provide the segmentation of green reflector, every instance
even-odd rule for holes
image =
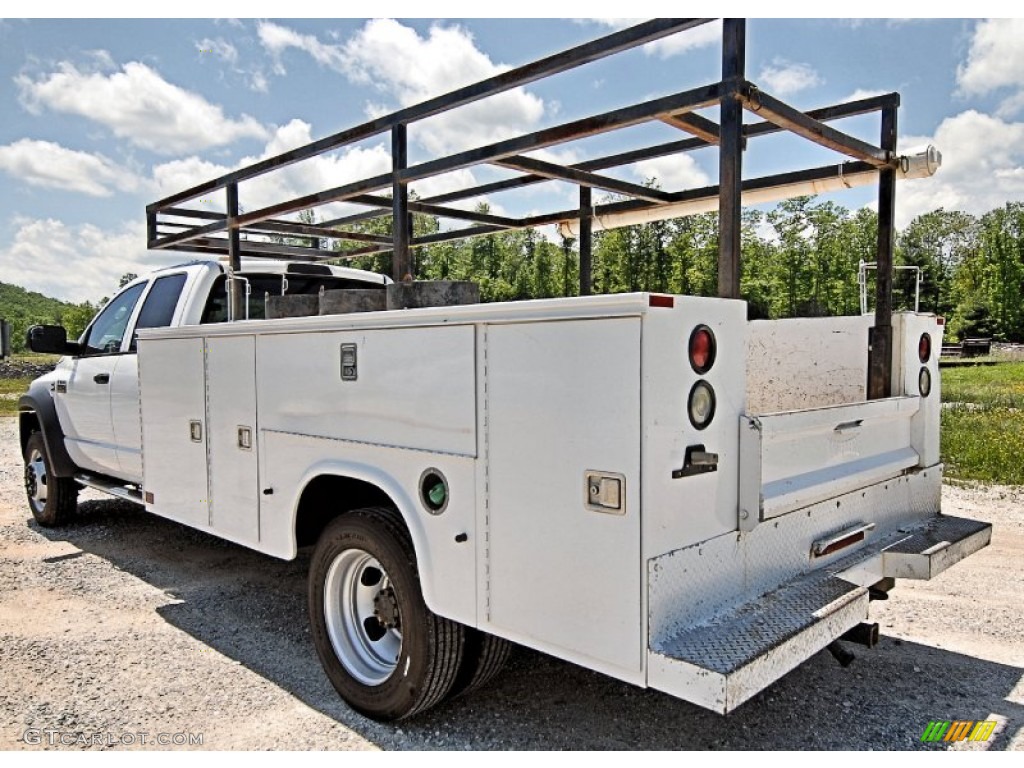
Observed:
[[[444,502],[446,498],[446,490],[444,484],[439,482],[430,489],[428,493],[428,497],[431,503],[440,507]]]

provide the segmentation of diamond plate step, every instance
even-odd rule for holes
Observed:
[[[723,714],[731,710],[785,674],[868,616],[868,589],[840,579],[827,572],[819,571],[786,583],[754,600],[731,609],[697,626],[690,627],[659,642],[649,655],[649,681],[653,687]]]
[[[868,616],[867,587],[885,577],[929,579],[989,544],[993,527],[988,523],[962,518],[938,515],[894,531],[828,566],[797,577],[761,595],[652,641],[649,655],[648,678],[650,686],[724,714],[762,690]]]
[[[942,515],[929,520],[924,526],[907,532],[906,536],[893,545],[885,548],[882,553],[882,569],[886,577],[920,579],[930,579],[966,557],[988,545],[991,541],[992,524],[969,519]]]

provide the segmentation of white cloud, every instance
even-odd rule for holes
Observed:
[[[157,194],[161,197],[165,197],[222,175],[233,169],[229,167],[213,163],[195,156],[185,157],[154,166],[152,170],[153,180],[156,186]],[[223,198],[217,202],[223,210]]]
[[[287,74],[282,59],[282,54],[291,47],[304,51],[320,64],[340,72],[344,71],[343,53],[340,46],[322,43],[313,35],[305,35],[283,26],[270,22],[260,22],[256,28],[261,43],[274,59],[274,72],[280,75]]]
[[[863,99],[873,98],[879,96],[885,95],[888,91],[880,89],[869,89],[859,88],[844,98],[839,101],[846,102],[855,101]]]
[[[311,193],[361,179],[387,173],[391,170],[390,149],[382,142],[367,146],[357,146],[320,156],[279,169],[272,174],[239,184],[240,204],[244,210],[251,211]],[[248,165],[308,143],[312,140],[310,125],[298,119],[294,119],[286,125],[278,128],[262,151],[256,155],[244,157],[234,166],[222,165],[194,156],[169,161],[153,167],[153,184],[159,197],[164,197]],[[475,186],[478,182],[470,169],[462,169],[422,180],[410,186],[412,192],[421,198]],[[333,203],[317,207],[315,211],[319,219],[327,219],[354,213],[365,208],[347,203]],[[190,202],[187,206],[219,211],[226,209],[223,190]],[[469,210],[484,198],[475,198],[456,202],[454,206]],[[390,188],[375,193],[390,192]]]
[[[255,210],[296,197],[387,172],[391,169],[390,153],[382,142],[368,147],[358,146],[319,156],[281,168],[260,178],[239,184],[239,200],[245,210]],[[153,167],[153,178],[160,196],[169,195],[263,159],[277,155],[312,141],[310,124],[295,118],[285,125],[278,127],[259,155],[244,157],[233,167],[213,163],[195,156],[173,160]],[[203,207],[224,211],[223,192],[218,192],[216,199]],[[318,215],[329,216],[336,209],[330,205],[317,208]]]
[[[356,82],[372,85],[399,102],[399,106],[407,106],[497,74],[509,68],[496,63],[476,47],[471,35],[460,27],[433,26],[424,38],[413,29],[392,20],[370,21],[344,45],[343,68],[349,78]],[[431,152],[440,154],[489,143],[535,128],[545,111],[544,101],[521,88],[516,88],[436,117],[417,122],[410,127],[410,137]]]
[[[115,135],[154,152],[172,154],[229,144],[240,138],[264,138],[267,130],[252,117],[244,114],[236,119],[227,117],[220,106],[212,104],[199,95],[167,82],[154,70],[141,62],[129,62],[118,72],[108,75],[84,72],[69,62],[61,62],[56,71],[35,80],[23,74],[15,78],[22,104],[30,111],[37,114],[45,108],[58,112],[80,115],[110,128]]]
[[[790,95],[822,84],[825,82],[810,65],[803,63],[795,63],[777,57],[763,67],[758,77],[758,81],[764,83],[770,93],[782,96]]]
[[[645,45],[643,50],[649,55],[656,55],[663,59],[719,43],[722,37],[722,23],[720,19],[692,29],[681,32]]]
[[[116,292],[120,275],[130,271],[142,274],[161,266],[181,261],[181,253],[146,251],[145,225],[140,221],[107,230],[91,225],[70,226],[59,220],[18,218],[14,223],[17,228],[10,245],[0,251],[0,262],[4,265],[3,280],[61,299],[76,302],[95,301]]]
[[[380,92],[385,103],[375,102],[366,104],[366,113],[372,117],[392,111],[391,101],[402,108],[508,70],[506,65],[496,64],[476,46],[471,35],[460,27],[433,26],[423,38],[412,28],[393,20],[372,20],[342,44],[325,43],[316,38],[270,22],[261,23],[257,29],[261,42],[274,59],[276,74],[285,72],[281,54],[290,49],[302,50],[320,64],[343,74],[352,82],[374,88]],[[409,131],[410,140],[436,154],[443,154],[500,140],[536,127],[545,111],[545,102],[521,88],[517,88],[435,117],[413,123]]]
[[[896,195],[898,227],[905,226],[915,216],[942,207],[980,215],[1003,205],[1009,200],[1024,200],[1024,122],[1010,122],[972,109],[943,120],[933,136],[900,137],[901,149],[932,143],[943,152],[943,166],[933,178],[900,182]]]
[[[86,52],[93,58],[96,65],[99,69],[108,71],[111,70],[116,69],[116,64],[108,51],[99,49]]]
[[[410,191],[415,193],[420,198],[425,198],[471,187],[476,185],[477,181],[473,173],[468,169],[460,169],[453,172],[427,178],[410,185]],[[485,198],[466,198],[455,203],[455,207],[460,207],[464,209],[472,209],[477,203],[485,200]]]
[[[1019,43],[1024,36],[1024,18],[1009,19],[992,19],[980,22],[974,30],[966,62],[960,65],[957,72],[957,81],[961,92],[967,95],[984,95],[1000,89],[1012,88],[1015,92],[1000,105],[998,115],[1009,118],[1024,108],[1024,47]]]
[[[238,59],[238,52],[235,46],[222,38],[219,37],[214,39],[209,38],[205,38],[199,41],[195,44],[198,51],[202,54],[213,55],[225,62],[234,65]]]
[[[73,191],[96,197],[108,197],[116,192],[135,191],[144,185],[144,181],[131,171],[101,155],[69,149],[52,142],[27,139],[22,139],[7,145],[0,146],[0,169],[16,179],[38,187]]]
[[[707,186],[711,183],[709,177],[689,155],[678,155],[646,160],[634,164],[631,169],[635,176],[642,181],[655,177],[661,189],[674,192],[682,190]]]
[[[250,79],[248,84],[250,89],[257,92],[266,93],[269,91],[269,84],[263,72],[259,70],[255,70],[250,73]]]
[[[641,23],[647,19],[641,18],[623,18],[601,17],[594,17],[592,18],[585,18],[577,19],[576,22],[580,24],[585,24],[594,23],[609,27],[615,30],[623,29]]]
[[[680,32],[644,45],[643,50],[648,55],[657,55],[662,59],[719,43],[722,36],[722,21],[718,19],[691,29]],[[597,23],[615,30],[623,29],[646,21],[641,18],[594,18],[590,19],[578,19],[580,23]]]

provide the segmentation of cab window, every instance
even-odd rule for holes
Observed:
[[[139,298],[146,286],[144,282],[130,287],[112,299],[94,320],[86,332],[83,344],[84,354],[106,354],[119,352],[128,323]]]
[[[183,288],[186,280],[184,272],[160,277],[155,280],[141,308],[135,329],[166,327],[170,325]],[[137,340],[133,337],[130,349],[134,351],[137,347]]]
[[[328,290],[352,288],[385,290],[386,285],[330,275],[290,273],[283,276],[279,274],[259,274],[247,273],[245,277],[249,284],[248,307],[248,319],[265,319],[266,295],[280,296],[284,287],[286,295],[317,295],[321,289]],[[219,275],[212,287],[201,320],[202,324],[226,322],[228,318],[228,301],[225,275]]]

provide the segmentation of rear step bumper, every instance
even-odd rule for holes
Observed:
[[[898,530],[821,569],[801,575],[761,595],[652,642],[648,659],[648,685],[725,715],[868,617],[868,586],[886,577],[929,579],[990,543],[992,528],[988,523],[939,515]]]
[[[991,524],[963,518],[939,516],[907,534],[904,538],[882,552],[882,577],[904,578],[926,580],[932,578],[961,560],[988,545],[991,541],[992,529]]]

